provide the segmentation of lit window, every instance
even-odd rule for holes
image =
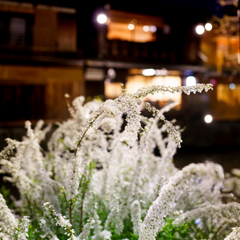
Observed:
[[[126,88],[128,93],[135,93],[139,88],[152,86],[153,85],[159,85],[172,86],[176,87],[177,86],[181,86],[181,78],[178,76],[164,76],[166,77],[160,76],[149,77],[141,76],[137,76],[131,76],[127,78]],[[167,93],[158,93],[153,95],[149,95],[146,99],[146,100],[153,101],[157,101],[160,103],[165,104],[172,101],[177,102],[181,104],[181,94],[179,93],[174,93],[174,94],[166,92]]]
[[[140,42],[144,43],[147,42],[151,42],[155,41],[156,37],[154,36],[152,32],[143,30],[143,27],[147,27],[148,26],[138,25],[140,24],[135,25],[133,24],[123,23],[111,22],[110,24],[109,22],[108,29],[107,38],[110,40],[114,40],[119,39],[119,40],[135,42]],[[132,29],[133,31],[134,29],[134,35],[133,33]]]
[[[141,43],[152,42],[156,41],[156,31],[159,29],[163,29],[164,25],[163,18],[149,15],[139,14],[122,11],[114,10],[108,10],[107,13],[109,20],[107,26],[108,30],[107,35],[107,39],[112,40],[117,40],[135,42]]]
[[[240,84],[234,84],[234,86],[230,84],[231,85],[225,84],[218,84],[217,87],[217,99],[219,102],[223,102],[228,105],[240,105]]]
[[[105,86],[104,84],[105,92],[105,97],[111,99],[113,99],[121,95],[122,93],[121,84],[120,82],[116,82],[112,83],[109,81],[105,81]]]

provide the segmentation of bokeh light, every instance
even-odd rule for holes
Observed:
[[[196,28],[196,33],[200,35],[202,35],[204,32],[205,31],[203,26],[202,25],[198,25]]]
[[[144,69],[142,72],[143,75],[146,76],[154,76],[156,72],[156,70],[154,69]]]
[[[150,32],[154,32],[153,33],[157,31],[157,27],[153,25],[151,26],[150,27]]]
[[[209,114],[205,116],[204,121],[207,123],[211,123],[213,119],[211,115]]]
[[[130,30],[134,30],[135,27],[134,24],[130,23],[128,26],[129,31]]]
[[[211,31],[212,29],[212,24],[211,23],[207,23],[205,24],[205,28],[207,31]]]
[[[192,86],[196,85],[196,78],[193,76],[188,76],[186,79],[186,86]]]
[[[100,24],[105,24],[107,21],[107,16],[104,14],[99,14],[97,17],[97,22]]]
[[[144,32],[148,32],[150,30],[149,26],[144,26],[143,29]]]
[[[235,84],[233,83],[232,82],[229,86],[230,89],[235,89]]]

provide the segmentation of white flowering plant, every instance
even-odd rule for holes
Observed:
[[[231,228],[239,226],[239,215],[240,205],[236,203],[223,204],[221,190],[224,177],[222,166],[210,162],[203,164],[191,164],[180,171],[175,167],[172,160],[177,149],[181,144],[181,129],[172,121],[168,121],[163,114],[176,104],[172,104],[160,110],[141,100],[148,95],[161,92],[178,92],[187,94],[211,90],[212,84],[199,84],[189,87],[177,87],[155,86],[140,89],[134,94],[129,94],[123,88],[123,94],[116,99],[103,101],[95,100],[85,103],[84,97],[78,97],[71,103],[67,102],[72,117],[65,122],[60,123],[49,139],[46,150],[41,144],[52,126],[43,127],[43,121],[39,121],[33,130],[29,121],[26,122],[27,133],[21,142],[7,138],[7,146],[0,152],[0,173],[4,174],[4,180],[9,181],[18,189],[19,199],[9,195],[5,189],[0,195],[0,239],[9,240],[16,239],[20,240],[25,239],[73,240],[80,239],[180,239],[223,239],[231,232]],[[144,117],[141,113],[144,108],[152,113],[152,118]],[[159,154],[155,154],[156,148]]]

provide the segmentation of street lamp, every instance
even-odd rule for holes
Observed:
[[[203,26],[201,25],[199,25],[195,28],[197,29],[195,29],[197,34],[202,35],[204,32],[205,31]]]
[[[106,52],[105,45],[106,29],[106,24],[108,19],[107,15],[103,13],[99,13],[96,19],[99,25],[98,30],[98,58],[103,59]]]
[[[212,24],[211,23],[207,23],[205,24],[205,28],[207,31],[211,31],[212,29]]]
[[[100,24],[105,24],[107,21],[107,16],[104,14],[102,13],[98,15],[97,18],[97,22]]]
[[[211,123],[213,119],[213,117],[209,114],[204,117],[204,121],[207,123]]]
[[[186,79],[186,86],[195,86],[197,81],[196,82],[196,78],[193,76],[188,76]]]

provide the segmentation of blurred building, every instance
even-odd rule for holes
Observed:
[[[29,119],[34,121],[40,118],[50,120],[48,121],[64,118],[67,113],[66,101],[63,96],[68,92],[73,98],[84,93],[83,72],[81,57],[81,52],[77,50],[76,10],[71,8],[56,7],[43,5],[34,5],[30,3],[24,3],[5,1],[7,2],[0,1],[0,101],[2,112],[0,116],[0,122],[2,125],[23,124],[23,121]],[[71,64],[71,59],[75,60],[75,64]]]
[[[209,80],[214,86],[215,90],[211,94],[210,104],[209,108],[215,120],[225,121],[228,120],[234,121],[240,119],[240,68],[240,43],[239,18],[237,15],[237,6],[231,5],[227,5],[227,3],[223,8],[223,17],[219,18],[215,17],[211,18],[212,27],[211,31],[206,31],[202,34],[200,47],[204,58],[203,65],[208,69],[209,75]]]
[[[152,5],[145,8],[139,4],[133,11],[127,3],[109,5],[106,1],[101,4],[92,4],[88,3],[78,6],[69,7],[68,3],[63,6],[47,4],[33,2],[0,1],[0,101],[1,107],[6,114],[2,114],[0,118],[1,124],[20,123],[27,119],[34,120],[41,118],[51,121],[64,118],[67,112],[67,108],[65,103],[64,94],[68,93],[72,99],[79,95],[93,96],[102,94],[109,99],[119,95],[120,84],[116,82],[122,82],[133,91],[139,87],[154,84],[161,84],[167,81],[173,85],[181,85],[181,76],[184,70],[203,71],[198,53],[200,45],[199,38],[192,30],[196,20],[187,24],[185,20],[179,18],[177,22],[170,17],[166,18],[164,14],[149,14],[149,10],[159,6],[159,2],[152,1]],[[148,74],[143,75],[141,71],[148,68],[156,69],[158,74],[154,77]],[[97,16],[103,12],[107,17],[107,22],[101,25],[97,20]],[[167,5],[167,11],[173,11],[172,15],[180,15],[175,9]],[[170,100],[165,97],[161,101]]]
[[[189,1],[163,0],[150,0],[146,2],[101,0],[96,2],[91,1],[82,3],[71,0],[65,2],[40,0],[36,1],[27,0],[23,1],[0,1],[0,104],[2,111],[0,115],[0,127],[13,126],[23,126],[24,120],[30,120],[34,123],[40,118],[48,122],[54,122],[69,117],[66,101],[63,94],[68,93],[71,101],[77,96],[82,95],[94,97],[100,95],[104,98],[115,98],[121,94],[120,83],[124,83],[129,93],[141,87],[145,87],[155,84],[161,84],[173,86],[190,85],[198,83],[212,83],[217,87],[215,92],[187,96],[176,94],[159,94],[145,99],[157,105],[163,106],[170,102],[176,101],[180,103],[173,115],[183,117],[189,116],[189,121],[199,121],[204,124],[204,116],[209,113],[216,119],[228,119],[235,120],[240,118],[239,107],[239,85],[237,81],[229,88],[233,80],[229,82],[229,78],[237,77],[237,73],[233,76],[231,69],[237,69],[239,63],[236,57],[239,52],[236,48],[240,41],[234,35],[229,39],[212,31],[205,31],[202,35],[196,34],[196,28],[199,24],[204,26],[218,10],[214,0]],[[192,116],[186,114],[191,109]]]

